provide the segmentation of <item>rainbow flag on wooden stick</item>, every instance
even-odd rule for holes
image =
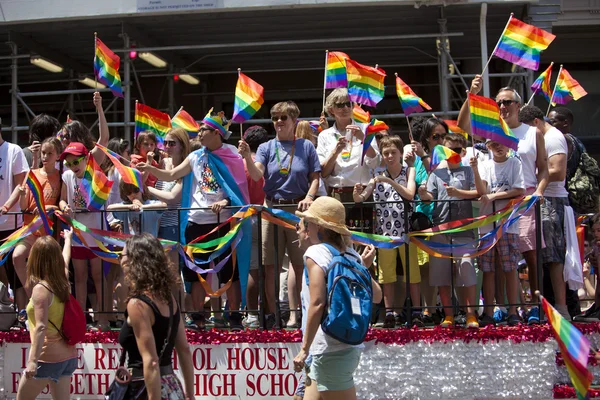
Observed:
[[[406,116],[416,112],[423,112],[424,109],[431,110],[431,107],[415,94],[413,90],[396,74],[396,91],[403,110]]]
[[[538,78],[535,80],[531,86],[531,89],[535,94],[541,91],[545,98],[550,101],[552,95],[552,91],[550,86],[550,82],[552,73],[553,61],[546,70],[540,74]]]
[[[241,123],[251,118],[260,108],[264,102],[264,88],[259,84],[244,74],[240,72],[237,83],[235,93],[234,111],[232,119],[233,122]]]
[[[360,64],[347,58],[346,63],[346,67],[348,86],[348,93],[350,101],[369,106],[374,107],[384,98],[384,79],[386,75],[382,69],[368,66]]]
[[[170,118],[168,114],[159,111],[136,101],[135,116],[135,138],[142,132],[147,131],[153,132],[156,136],[161,146],[167,133],[172,126]]]
[[[106,155],[111,161],[120,175],[122,180],[127,183],[134,185],[139,188],[140,192],[143,192],[143,187],[142,174],[139,170],[123,165],[119,160],[120,156],[116,153],[105,147],[97,143],[96,142],[96,147],[103,151]]]
[[[550,44],[554,40],[555,36],[547,31],[525,23],[515,18],[511,15],[507,24],[492,55],[496,56],[510,62],[526,68],[536,70],[539,68],[540,56],[541,51],[545,50]]]
[[[80,186],[81,192],[86,200],[87,207],[89,211],[101,210],[107,200],[114,182],[109,180],[104,173],[95,160],[95,158],[90,154]]]
[[[518,147],[519,140],[512,132],[505,122],[500,116],[500,111],[495,101],[491,99],[469,93],[468,97],[471,117],[471,131],[472,135],[477,135],[500,143],[516,151]]]
[[[578,399],[588,399],[587,394],[593,378],[587,367],[591,346],[587,338],[561,315],[541,294],[542,306],[547,316],[569,374],[571,380],[576,392]]]
[[[565,104],[572,100],[577,100],[586,95],[587,93],[579,83],[569,73],[566,69],[561,67],[560,72],[556,82],[555,89],[552,95],[552,104]]]
[[[188,113],[181,107],[177,113],[176,113],[171,120],[172,127],[176,127],[181,128],[187,131],[190,137],[195,137],[199,131],[200,126],[192,116]]]
[[[94,68],[94,72],[98,80],[109,88],[115,96],[123,97],[121,79],[119,73],[120,61],[120,57],[113,52],[97,37],[95,37],[95,47]]]
[[[463,136],[467,139],[468,139],[468,134],[463,129],[458,126],[458,124],[457,120],[443,120],[447,125],[450,132],[453,133],[461,134]]]
[[[440,145],[436,145],[433,150],[431,157],[430,166],[430,171],[433,171],[441,162],[445,160],[450,163],[459,164],[462,160],[460,154],[459,154],[448,148],[444,146]]]
[[[46,212],[46,208],[44,196],[43,189],[39,181],[33,172],[29,170],[25,181],[30,190],[36,204],[38,211],[38,213],[43,223],[44,229],[47,235],[52,235],[52,222],[50,221]]]
[[[327,52],[327,57],[325,73],[325,89],[332,89],[340,87],[346,87],[348,84],[346,72],[346,61],[350,57],[348,55],[342,52],[335,51],[333,52]]]

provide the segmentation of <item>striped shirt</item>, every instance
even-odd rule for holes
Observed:
[[[174,211],[166,211],[164,212],[160,221],[160,227],[166,227],[179,226],[178,216],[178,212],[173,210]],[[177,182],[178,181],[163,181],[159,180],[154,187],[159,190],[169,192],[173,189]],[[175,207],[179,208],[181,204],[180,201],[175,204],[169,204],[169,208]]]

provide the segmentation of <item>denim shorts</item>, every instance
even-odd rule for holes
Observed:
[[[316,355],[312,355],[312,361],[307,376],[312,381],[316,381],[318,392],[329,391],[340,391],[349,389],[354,387],[353,375],[360,361],[362,350],[363,349],[352,347],[340,351]]]
[[[73,358],[58,363],[54,363],[38,362],[38,368],[37,373],[34,379],[49,379],[57,384],[61,377],[71,377],[76,369],[77,367],[77,358]]]

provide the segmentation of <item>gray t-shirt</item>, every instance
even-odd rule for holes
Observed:
[[[472,217],[472,202],[463,200],[448,196],[446,186],[450,186],[464,190],[471,190],[475,189],[474,175],[471,167],[462,166],[455,169],[442,168],[434,170],[429,177],[427,184],[427,188],[428,192],[432,193],[434,200],[458,200],[450,202],[438,202],[434,203],[434,208],[432,217],[434,226],[440,224]],[[473,237],[473,230],[452,234],[456,237]]]

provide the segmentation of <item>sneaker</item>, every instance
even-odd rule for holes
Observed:
[[[466,317],[466,327],[468,328],[475,329],[479,328],[479,324],[476,316],[474,315],[476,314],[468,313]]]
[[[266,325],[265,329],[270,330],[274,329],[275,327],[275,315],[273,314],[267,314],[266,319]]]
[[[384,329],[388,329],[395,328],[396,324],[396,319],[394,315],[392,314],[387,314],[384,321],[383,326]]]
[[[244,326],[242,324],[242,315],[238,312],[231,312],[229,315],[229,326],[232,332],[233,331],[242,331],[244,330]]]
[[[442,322],[441,322],[440,326],[444,328],[450,328],[454,326],[454,317],[452,316],[446,316]]]
[[[429,314],[423,314],[421,318],[422,321],[425,326],[431,326],[435,325],[435,322],[433,317]]]
[[[520,317],[516,314],[512,314],[508,316],[507,321],[508,326],[515,326],[520,324],[521,322],[521,321]]]
[[[403,326],[407,321],[407,317],[406,319],[404,311],[402,311],[398,314],[394,313],[395,322],[395,326]]]
[[[485,313],[484,313],[480,316],[479,321],[479,326],[481,327],[485,327],[489,325],[495,326],[497,324],[496,323],[495,319]]]
[[[417,312],[416,312],[412,314],[412,325],[415,327],[421,328],[425,326],[423,321],[421,313]]]
[[[458,315],[455,320],[455,323],[458,325],[465,325],[466,323],[466,314],[464,311],[460,310]]]
[[[255,315],[249,314],[243,322],[243,324],[246,328],[255,329],[259,327],[259,320],[257,315]]]
[[[508,315],[506,311],[499,309],[501,308],[496,307],[494,311],[493,318],[496,322],[496,323],[505,322],[508,317]]]
[[[204,314],[205,313],[192,313],[190,316],[193,323],[196,327],[196,329],[201,330],[205,329],[206,327],[206,318]]]
[[[519,307],[518,312],[519,318],[520,316],[521,321],[526,321],[527,319],[527,311],[523,308]]]
[[[225,319],[221,318],[219,318],[211,317],[210,320],[211,320],[214,327],[215,328],[220,329],[227,328],[227,322]],[[241,319],[240,322],[241,324]]]
[[[536,325],[540,324],[539,312],[539,308],[537,307],[532,307],[529,312],[527,321],[528,325]]]
[[[581,314],[574,317],[573,320],[575,322],[598,322],[600,319],[600,309],[595,307],[596,306],[593,306],[585,312]],[[592,310],[591,312],[589,311]]]

